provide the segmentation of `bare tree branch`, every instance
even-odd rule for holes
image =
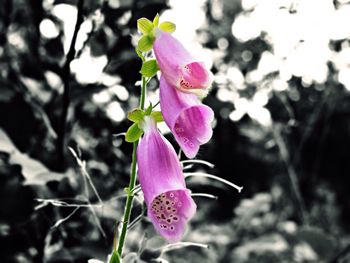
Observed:
[[[70,69],[70,64],[75,57],[76,54],[75,45],[80,27],[84,19],[83,14],[83,8],[84,0],[79,0],[77,7],[78,9],[76,22],[74,31],[72,39],[69,50],[67,54],[65,63],[63,67],[63,75],[64,89],[63,98],[62,111],[58,133],[57,147],[59,163],[60,169],[64,170],[64,161],[66,138],[66,128],[67,124],[66,124],[68,112],[70,101],[70,78],[71,74]]]

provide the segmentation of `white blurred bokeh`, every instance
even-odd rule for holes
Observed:
[[[219,88],[217,96],[220,100],[233,103],[236,109],[229,114],[229,118],[233,121],[238,121],[246,114],[265,127],[271,124],[270,112],[265,107],[268,102],[270,92],[275,91],[279,92],[288,89],[288,82],[293,76],[300,77],[305,88],[313,83],[320,84],[326,83],[329,72],[328,66],[330,62],[338,72],[337,79],[344,87],[350,91],[350,50],[349,43],[343,45],[338,53],[330,48],[330,42],[350,38],[350,5],[348,0],[337,0],[337,7],[332,0],[241,0],[242,11],[232,20],[232,36],[242,43],[259,38],[263,39],[271,47],[271,51],[264,51],[256,68],[244,74],[233,63],[216,74],[215,79]],[[228,52],[229,41],[225,38],[218,39],[218,50],[213,50],[203,47],[198,39],[197,30],[204,26],[208,26],[205,14],[207,0],[168,0],[170,8],[161,14],[160,21],[171,21],[175,23],[177,28],[174,34],[197,58],[211,68],[217,52]],[[80,56],[71,63],[71,69],[80,83],[85,84],[102,82],[111,77],[102,72],[107,63],[107,56],[93,57],[87,46]],[[52,14],[62,21],[64,34],[64,50],[67,54],[73,33],[77,11],[76,7],[66,4],[52,4]],[[117,103],[112,101],[111,97],[107,100],[107,93],[102,93],[94,95],[94,100],[107,103],[106,112],[115,121],[121,121],[125,114]],[[45,19],[40,24],[40,31],[43,37],[50,39],[58,36],[59,31],[53,20]],[[92,22],[89,17],[82,25],[77,38],[76,49],[81,49],[92,27]],[[253,98],[245,98],[241,96],[239,91],[244,90],[248,85],[257,85],[257,92]],[[221,1],[216,0],[211,2],[214,7],[213,15],[220,19],[222,12],[220,5]],[[267,87],[259,87],[265,78],[272,73],[278,73]],[[120,100],[126,100],[128,96],[126,89],[119,85]],[[247,61],[252,59],[251,51],[242,51],[242,58]],[[115,8],[119,6],[119,1],[111,1]],[[122,19],[126,21],[130,18],[130,14]],[[116,92],[116,87],[115,83],[106,86],[113,86]]]

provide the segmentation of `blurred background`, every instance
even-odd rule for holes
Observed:
[[[214,169],[201,164],[186,167],[189,171],[210,173],[244,187],[241,193],[221,183],[195,177],[188,179],[188,187],[195,193],[205,193],[216,196],[217,200],[200,196],[194,197],[199,209],[187,230],[184,240],[209,245],[209,249],[198,247],[169,247],[155,233],[148,219],[139,215],[145,214],[141,198],[136,198],[132,219],[141,218],[128,233],[124,262],[209,262],[239,262],[350,262],[350,28],[350,0],[191,0],[151,0],[147,1],[127,0],[82,1],[64,0],[27,1],[23,0],[1,0],[0,11],[0,238],[1,262],[87,262],[90,258],[105,261],[112,248],[115,222],[121,219],[125,200],[123,190],[128,184],[132,148],[117,134],[125,132],[131,123],[126,119],[127,112],[138,106],[140,60],[134,51],[137,40],[136,20],[141,17],[152,19],[159,12],[161,21],[173,21],[177,26],[175,36],[214,72],[215,80],[211,92],[203,101],[215,110],[214,133],[212,140],[202,147],[197,158],[215,164]],[[158,81],[155,77],[149,84],[147,102],[158,103]],[[74,47],[70,47],[78,16],[79,29]],[[174,138],[162,124],[161,129],[178,151]],[[68,85],[71,92],[63,92]]]

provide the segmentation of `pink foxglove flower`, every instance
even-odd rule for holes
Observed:
[[[206,69],[204,63],[196,60],[184,47],[178,40],[168,33],[158,30],[156,33],[156,37],[153,48],[158,64],[162,74],[169,84],[185,92],[190,92],[198,95],[202,95],[206,94],[206,90],[210,87],[212,79],[211,72]]]
[[[194,158],[198,152],[200,145],[207,143],[210,139],[213,133],[211,126],[211,123],[214,118],[214,114],[211,108],[201,103],[195,94],[187,94],[180,91],[171,86],[165,79],[165,77],[161,76],[160,81],[160,104],[164,120],[172,132],[175,138],[185,154],[189,158]]]
[[[193,216],[196,210],[196,205],[191,197],[190,192],[186,187],[184,177],[181,166],[175,151],[170,143],[158,132],[155,121],[150,117],[146,116],[142,124],[144,135],[139,144],[137,151],[138,174],[140,183],[148,210],[148,216],[151,220],[157,232],[170,242],[176,242],[180,240],[184,232],[186,224]]]

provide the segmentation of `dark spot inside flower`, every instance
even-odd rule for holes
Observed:
[[[181,78],[180,85],[181,87],[185,89],[192,88],[192,85],[188,84],[190,83],[186,81],[182,79]]]
[[[160,195],[153,200],[152,205],[152,209],[151,210],[153,214],[155,219],[159,224],[160,229],[164,230],[165,229],[172,231],[176,230],[175,229],[175,226],[171,224],[179,221],[179,216],[177,213],[177,209],[174,207],[181,206],[182,204],[179,200],[178,196],[176,192],[167,192],[164,196]]]

